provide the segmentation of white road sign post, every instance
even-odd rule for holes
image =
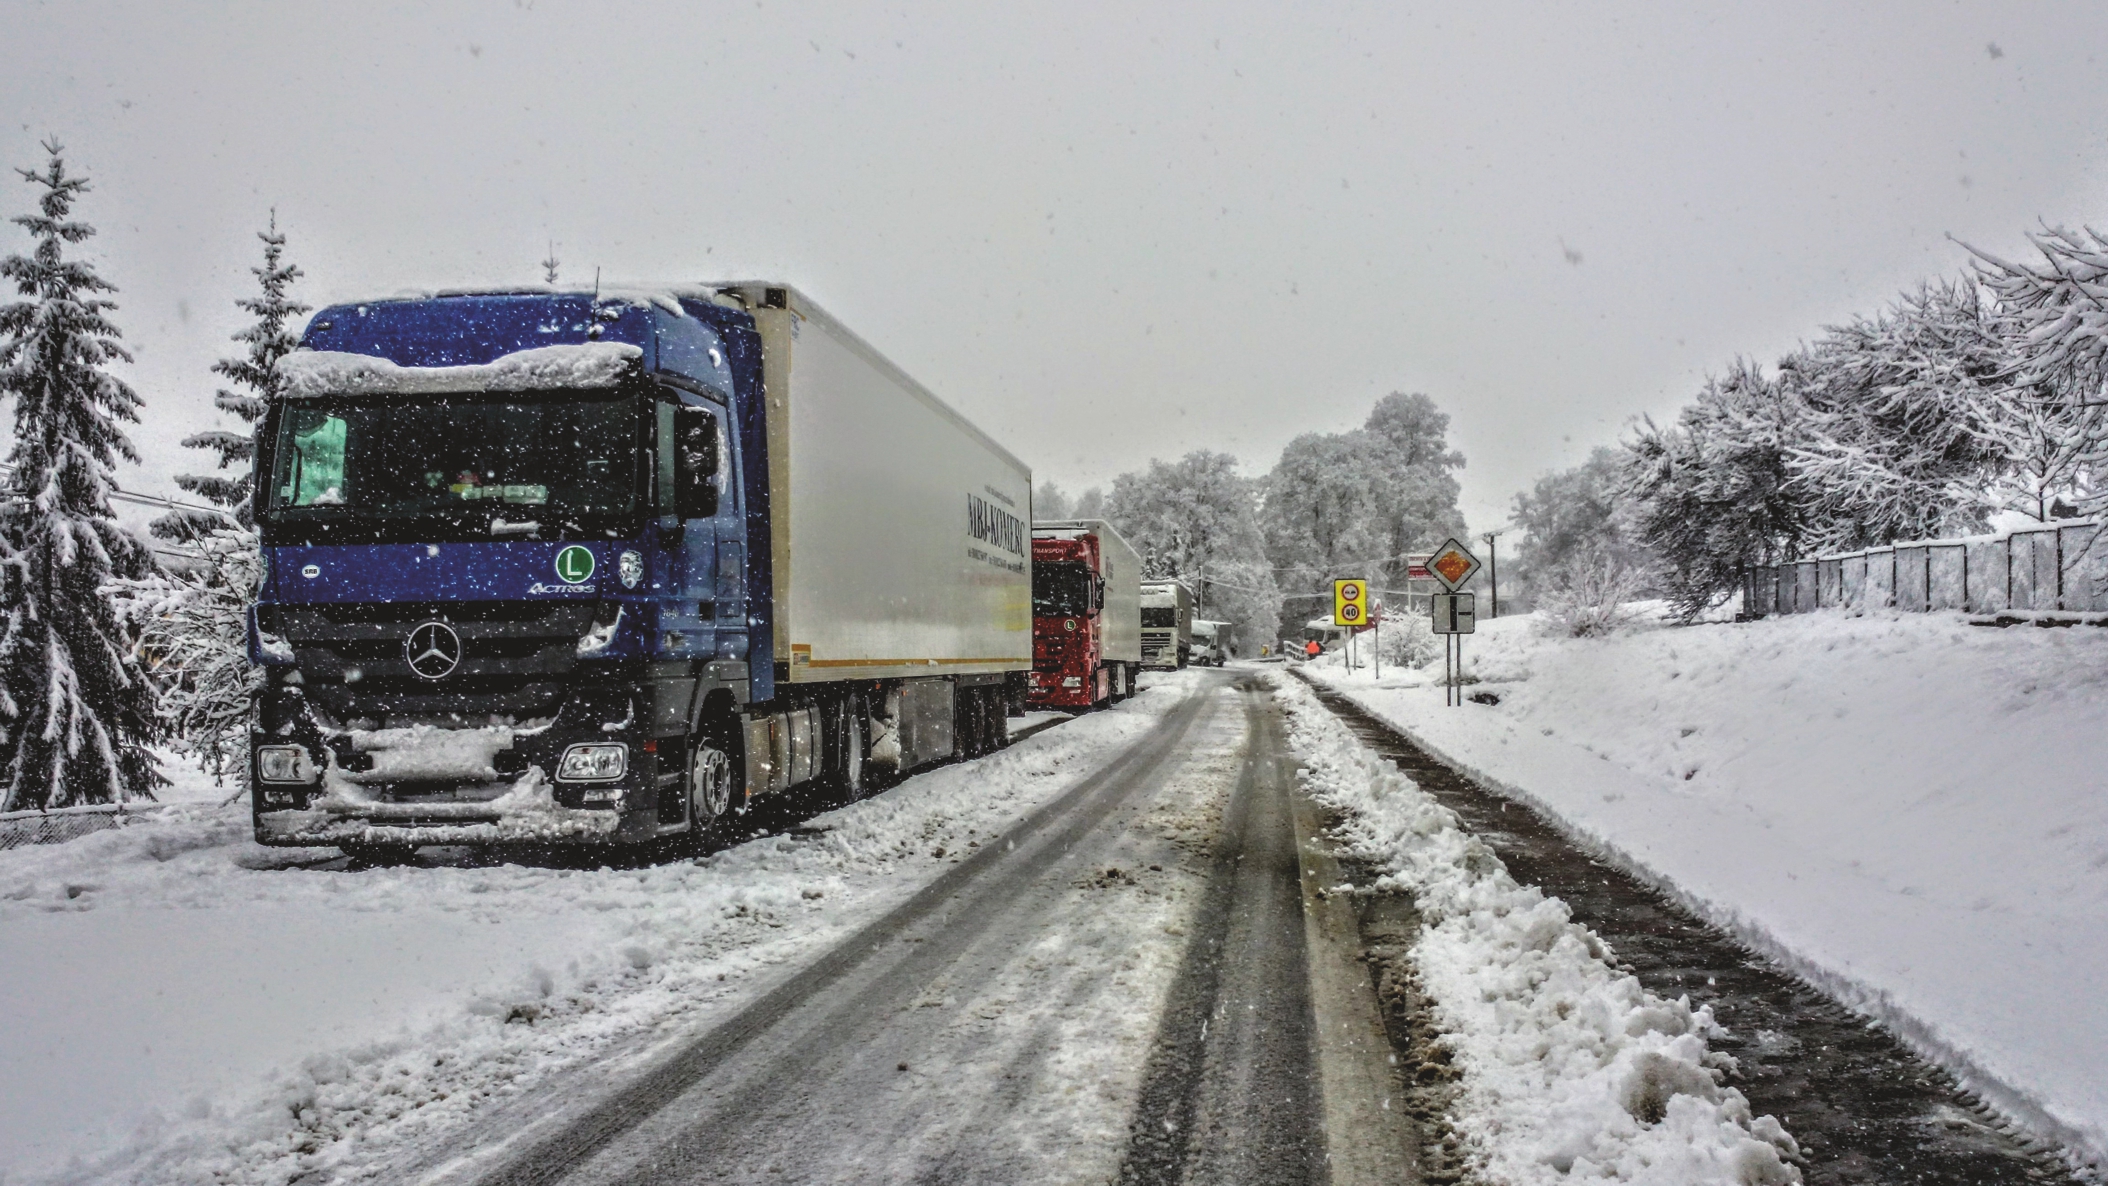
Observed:
[[[1480,561],[1454,537],[1444,540],[1427,559],[1426,568],[1431,577],[1441,583],[1449,593],[1434,595],[1430,600],[1433,631],[1444,636],[1445,652],[1445,706],[1461,705],[1461,670],[1462,636],[1475,630],[1475,608],[1473,595],[1459,592],[1480,569]]]

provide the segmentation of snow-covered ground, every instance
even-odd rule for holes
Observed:
[[[1466,644],[1467,693],[1495,693],[1500,702],[1447,708],[1425,672],[1345,673],[1330,656],[1310,668],[1454,763],[1545,807],[1586,843],[1655,882],[1893,1028],[2012,1116],[2104,1165],[2108,1158],[2108,922],[2108,629],[1973,628],[1957,615],[1817,613],[1737,625],[1646,626],[1606,639],[1551,638],[1535,616],[1486,622]]]
[[[1383,871],[1377,887],[1411,892],[1425,922],[1412,954],[1440,1028],[1462,1074],[1451,1117],[1483,1179],[1523,1186],[1582,1180],[1677,1186],[1781,1186],[1801,1179],[1787,1159],[1799,1149],[1772,1116],[1755,1116],[1739,1091],[1721,1086],[1722,1066],[1707,1046],[1716,1025],[1709,1010],[1656,997],[1611,964],[1601,939],[1573,920],[1565,902],[1515,881],[1490,849],[1462,829],[1456,817],[1387,761],[1371,752],[1294,680],[1276,677],[1306,791],[1341,813],[1340,836],[1350,850]]]
[[[1158,720],[1196,676],[1155,677],[1136,700],[1035,735],[998,755],[926,772],[875,798],[697,861],[623,870],[475,864],[352,871],[300,867],[335,852],[260,848],[249,840],[246,806],[220,807],[207,782],[158,815],[61,845],[0,851],[0,1181],[286,1182],[304,1174],[351,1179],[409,1141],[426,1141],[472,1114],[479,1100],[525,1090],[549,1074],[654,1029],[694,1026],[744,1001],[915,891],[976,845],[1107,760]]]

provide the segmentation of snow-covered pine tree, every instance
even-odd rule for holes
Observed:
[[[215,362],[212,370],[230,380],[232,389],[222,388],[215,395],[215,406],[253,427],[280,383],[275,373],[275,363],[297,345],[298,339],[288,323],[312,308],[289,297],[289,288],[304,272],[282,258],[287,237],[276,228],[274,209],[266,231],[257,233],[264,246],[262,266],[249,269],[259,279],[260,295],[237,299],[236,304],[256,319],[231,337],[247,346],[244,355]],[[176,476],[177,485],[228,511],[244,529],[253,526],[252,504],[254,444],[252,427],[246,431],[209,430],[184,439],[183,445],[217,453],[219,474]],[[151,531],[164,538],[192,542],[229,525],[227,517],[207,511],[175,508],[152,523]]]
[[[34,252],[0,259],[0,274],[25,299],[0,307],[0,397],[13,397],[15,436],[5,488],[0,488],[0,728],[0,810],[148,798],[163,781],[148,746],[159,735],[155,694],[104,586],[116,578],[140,578],[153,567],[146,544],[119,525],[109,503],[115,458],[138,459],[119,422],[137,422],[138,395],[105,368],[129,357],[110,318],[115,287],[65,251],[95,234],[93,226],[68,218],[88,179],[67,175],[60,143],[51,140],[44,170],[19,170],[40,191],[37,212],[13,219],[35,239]]]

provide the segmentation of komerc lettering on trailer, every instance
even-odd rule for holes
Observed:
[[[973,538],[993,545],[1022,558],[1026,552],[1026,531],[1024,522],[1018,517],[990,503],[978,495],[969,493],[967,499],[968,533]]]

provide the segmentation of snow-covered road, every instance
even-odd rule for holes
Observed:
[[[465,854],[403,869],[350,869],[330,851],[262,850],[248,841],[246,809],[186,803],[141,823],[59,845],[0,852],[0,1044],[0,1169],[13,1181],[283,1182],[369,1179],[410,1149],[438,1147],[475,1118],[563,1072],[723,1018],[894,907],[1148,734],[1203,676],[1171,675],[1123,706],[1063,724],[994,756],[929,771],[873,798],[693,861],[626,869],[497,864]]]

